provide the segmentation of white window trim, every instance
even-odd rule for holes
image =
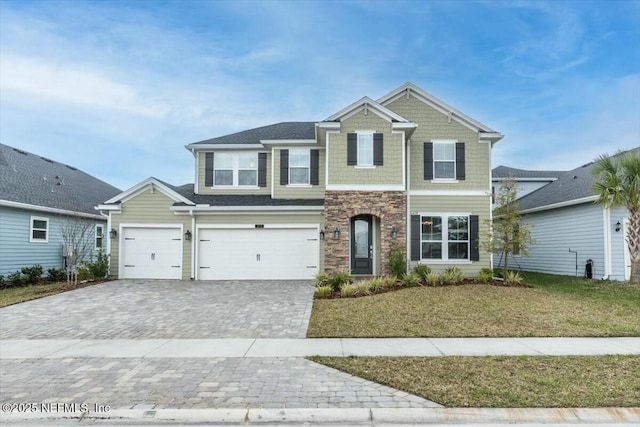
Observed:
[[[95,250],[102,251],[103,251],[104,241],[105,236],[104,231],[104,225],[102,224],[96,224],[95,227],[94,241],[95,243],[94,248],[95,246]],[[98,229],[102,229],[100,238],[102,239],[102,245],[98,246]]]
[[[259,188],[258,184],[259,166],[259,157],[257,152],[248,154],[254,154],[256,158],[256,169],[250,169],[244,168],[240,169],[239,162],[240,155],[249,153],[243,152],[226,152],[223,154],[233,156],[233,165],[231,169],[225,168],[216,169],[215,155],[214,157],[213,180],[213,184],[212,188],[229,189],[255,189]],[[247,171],[245,170],[255,170],[256,174],[256,185],[239,185],[239,170]],[[226,171],[231,170],[232,172],[232,185],[215,184],[215,176],[216,170]]]
[[[432,140],[433,146],[433,162],[432,166],[434,179],[430,181],[433,183],[458,183],[456,176],[457,161],[456,154],[456,146],[457,140]],[[454,174],[454,178],[436,178],[436,162],[443,162],[452,163],[448,159],[447,161],[437,160],[435,154],[436,149],[436,145],[443,145],[445,144],[452,144],[454,148],[453,153],[453,161],[454,169],[453,167]]]
[[[294,187],[311,187],[311,149],[289,149],[289,163],[288,172],[289,174],[287,187],[293,186]],[[306,152],[308,159],[308,163],[306,167],[307,171],[307,183],[291,183],[291,168],[301,169],[305,168],[297,166],[292,167],[290,161],[292,152]]]
[[[448,239],[448,217],[465,216],[468,218],[468,224],[470,228],[471,213],[439,212],[422,212],[418,214],[420,217],[420,258],[419,262],[425,264],[472,264],[471,257],[471,239],[470,230],[468,231],[469,235],[467,241],[468,245],[467,254],[467,259],[448,259],[448,243],[450,242]],[[442,233],[443,239],[441,240],[442,246],[442,258],[440,259],[422,258],[422,245],[423,241],[422,236],[422,216],[434,216],[441,217],[443,226]],[[451,241],[455,243],[460,241]]]
[[[377,133],[373,130],[356,130],[357,137],[356,142],[356,162],[355,169],[374,169],[375,167],[374,163],[375,159],[374,146],[374,134]],[[360,164],[360,135],[371,135],[371,164]]]
[[[30,243],[48,243],[50,230],[49,223],[49,218],[45,217],[35,216],[30,216],[29,239]],[[33,231],[36,230],[40,231],[44,230],[40,228],[34,228],[34,220],[41,221],[46,221],[46,229],[44,229],[46,236],[45,239],[39,239],[33,237]]]

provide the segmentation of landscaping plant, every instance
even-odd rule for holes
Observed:
[[[454,266],[446,267],[441,276],[441,282],[445,284],[451,285],[456,284],[462,282],[463,278],[463,273],[460,268]]]
[[[348,282],[347,283],[343,283],[340,287],[340,295],[343,297],[348,297],[352,296],[356,293],[356,289],[355,286]]]
[[[490,282],[493,278],[493,270],[489,268],[482,268],[479,272],[477,278],[478,282],[486,283]]]
[[[508,286],[513,286],[522,284],[523,280],[523,279],[519,272],[517,271],[507,271],[505,275],[504,280],[505,284],[510,285]]]
[[[316,286],[315,293],[315,297],[318,298],[327,298],[331,295],[333,291],[331,287],[326,285],[321,285],[323,286]]]
[[[397,277],[401,277],[407,272],[406,267],[406,256],[404,247],[400,246],[395,246],[390,249],[389,258],[389,270],[391,274]]]
[[[420,284],[421,280],[420,276],[414,272],[408,272],[410,273],[406,273],[402,276],[401,281],[404,286],[415,286],[419,284]]]
[[[42,276],[43,272],[43,268],[40,264],[29,267],[23,267],[20,272],[24,275],[23,280],[24,284],[35,284],[39,282]]]
[[[427,281],[427,277],[431,272],[431,268],[428,266],[424,264],[418,264],[413,268],[413,273],[417,274],[421,280],[422,282],[426,283]]]
[[[353,282],[353,276],[348,270],[344,269],[339,269],[329,276],[328,285],[331,286],[334,291],[340,291],[342,286],[346,284],[349,284]]]

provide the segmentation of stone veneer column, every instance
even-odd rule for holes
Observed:
[[[359,215],[370,215],[378,217],[380,225],[380,255],[382,270],[382,274],[389,274],[388,263],[389,251],[394,245],[399,245],[406,249],[407,226],[406,221],[406,193],[401,191],[325,191],[325,214],[325,272],[331,273],[339,269],[349,269],[350,265],[349,255],[350,233],[350,218]],[[391,238],[391,231],[395,225],[398,233],[396,240]],[[334,239],[334,228],[340,228],[340,239]]]

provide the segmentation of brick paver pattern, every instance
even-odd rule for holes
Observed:
[[[284,408],[389,407],[402,408],[435,406],[431,402],[410,394],[337,371],[302,358],[235,358],[117,359],[71,358],[62,360],[42,359],[21,359],[3,360],[0,366],[0,377],[3,383],[0,400],[4,402],[79,403],[110,405],[111,409],[126,408]]]
[[[19,304],[0,309],[0,339],[136,339],[171,338],[181,339],[232,338],[305,338],[312,305],[313,285],[312,281],[227,281],[221,282],[156,280],[118,280]]]

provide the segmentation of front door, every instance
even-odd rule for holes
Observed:
[[[351,270],[353,274],[373,274],[373,252],[372,229],[372,216],[358,216],[351,219]]]

